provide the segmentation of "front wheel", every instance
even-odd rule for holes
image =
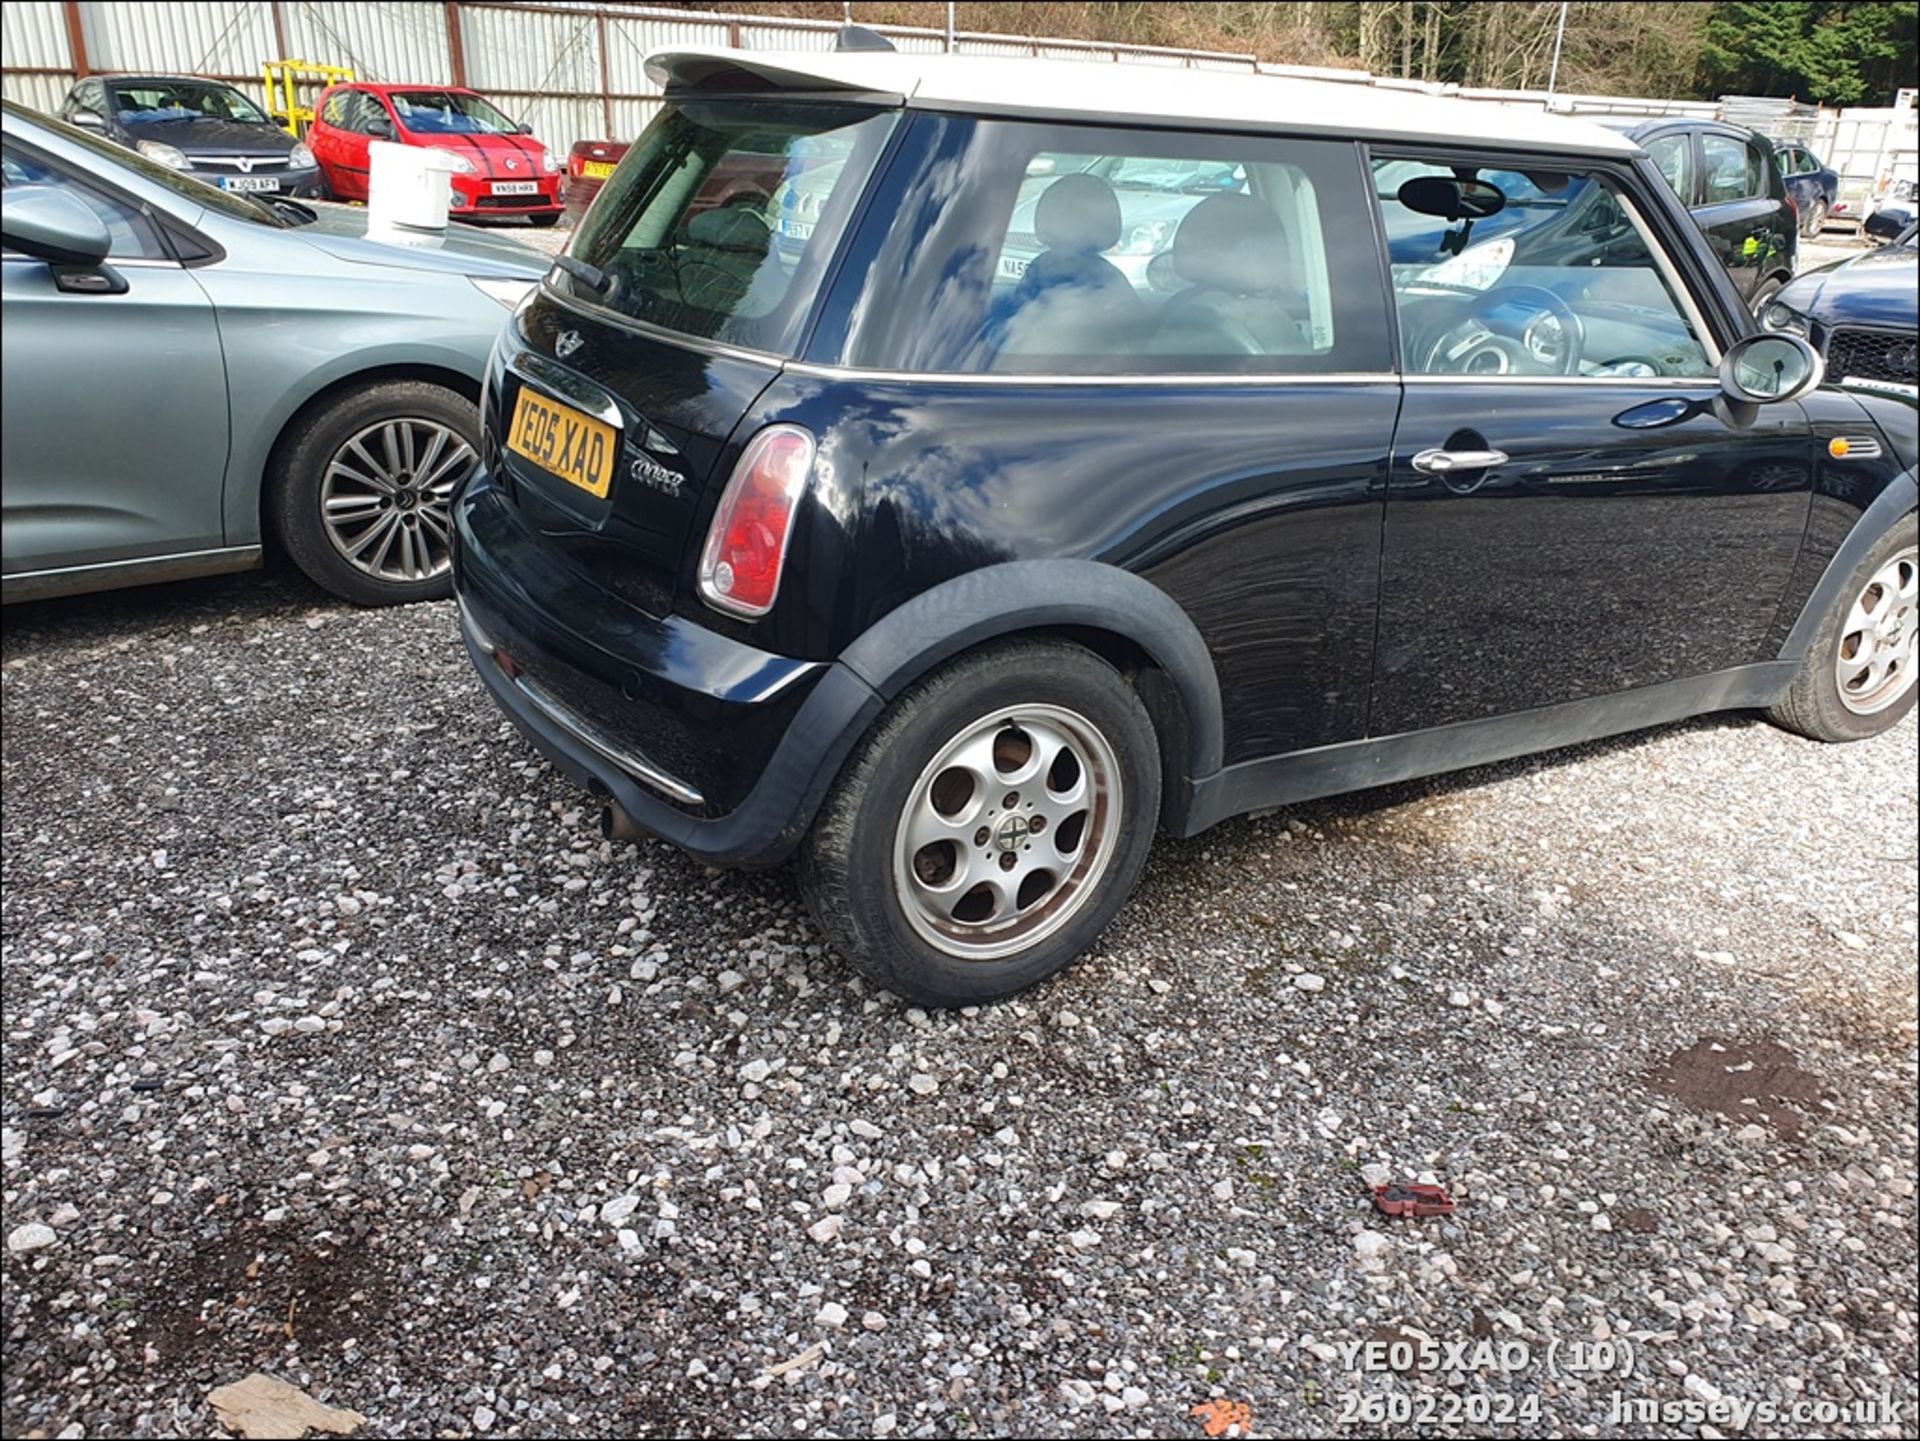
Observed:
[[[962,1007],[1013,995],[1065,967],[1095,940],[1132,891],[1150,849],[1159,809],[1160,755],[1151,721],[1129,682],[1110,665],[1077,645],[1019,640],[966,657],[909,688],[884,714],[830,794],[801,855],[802,890],[821,929],[868,976],[911,1001]]]
[[[557,224],[559,216],[556,212],[552,214],[537,214],[529,217],[531,224],[536,228],[550,228]]]
[[[1914,706],[1917,668],[1916,642],[1920,640],[1920,542],[1915,517],[1910,514],[1894,525],[1869,551],[1825,617],[1786,697],[1766,714],[1775,723],[1813,739],[1830,742],[1859,740],[1877,735],[1897,724]]]
[[[285,550],[310,579],[342,598],[361,605],[382,605],[443,598],[451,593],[452,504],[477,464],[478,414],[472,401],[439,385],[416,381],[376,383],[334,398],[299,421],[277,448],[266,498],[269,519]]]

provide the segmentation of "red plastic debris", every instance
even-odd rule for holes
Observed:
[[[1456,1208],[1456,1204],[1444,1188],[1438,1185],[1420,1183],[1406,1184],[1391,1183],[1372,1187],[1372,1200],[1377,1209],[1387,1215],[1421,1218],[1451,1215]]]

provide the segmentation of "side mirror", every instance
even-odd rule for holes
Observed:
[[[532,135],[534,132],[534,127],[529,123],[523,123],[517,125],[517,133],[524,135]]]
[[[93,131],[103,131],[107,128],[105,118],[97,112],[87,109],[76,109],[68,117],[69,122],[77,127]]]
[[[0,211],[0,240],[8,248],[58,266],[91,268],[101,265],[111,249],[111,239],[107,226],[97,213],[75,197],[52,185],[33,184],[8,187],[6,204]]]
[[[367,122],[366,133],[371,136],[378,139],[391,140],[394,135],[394,129],[392,123],[384,117],[374,117]]]
[[[1728,349],[1719,367],[1719,382],[1726,395],[1737,402],[1763,404],[1794,399],[1816,388],[1824,378],[1824,361],[1818,352],[1802,337],[1783,332],[1769,332],[1743,338]]]

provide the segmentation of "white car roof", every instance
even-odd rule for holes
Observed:
[[[1324,82],[1213,70],[1000,57],[884,52],[788,52],[679,47],[654,53],[647,59],[648,76],[669,90],[725,81],[732,73],[794,92],[857,95],[887,104],[932,110],[1295,133],[1381,140],[1441,141],[1577,155],[1621,157],[1640,153],[1635,141],[1590,122],[1491,103],[1461,101],[1352,83]]]

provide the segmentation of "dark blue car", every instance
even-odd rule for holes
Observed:
[[[275,123],[259,106],[231,84],[192,76],[146,75],[89,76],[72,87],[57,114],[67,122],[103,135],[163,165],[231,192],[308,197],[324,197],[324,182],[309,147]]]
[[[1920,314],[1920,251],[1917,247],[1912,223],[1891,243],[1800,275],[1763,308],[1759,317],[1766,328],[1802,335],[1826,356],[1829,378],[1905,387],[1910,393],[1920,381]]]
[[[1802,142],[1782,140],[1776,143],[1775,161],[1797,210],[1802,235],[1808,238],[1816,237],[1824,228],[1840,189],[1840,176]]]

